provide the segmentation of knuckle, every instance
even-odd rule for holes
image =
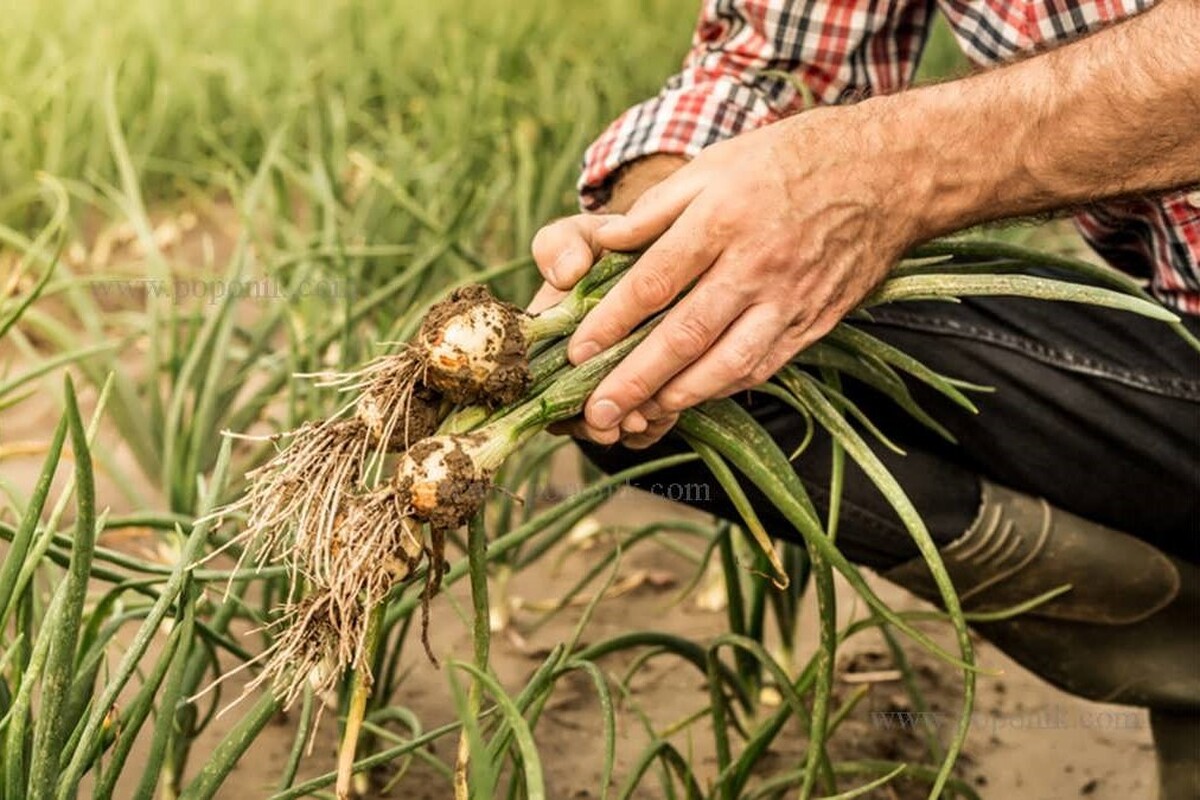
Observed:
[[[589,337],[600,343],[602,347],[607,347],[621,340],[629,328],[618,315],[607,314],[595,320],[588,331]]]
[[[636,304],[644,308],[659,309],[669,303],[674,294],[671,282],[664,272],[656,270],[637,270],[630,274],[629,279],[631,296]]]
[[[732,209],[723,204],[720,212],[706,214],[703,220],[703,228],[710,246],[727,242],[732,239],[738,227],[738,220],[740,215],[745,209],[736,206]]]
[[[699,357],[710,345],[714,337],[711,327],[700,316],[688,316],[668,326],[664,326],[663,341],[667,349],[679,360],[689,362]]]
[[[634,217],[649,210],[658,206],[663,200],[666,188],[663,181],[661,181],[646,188],[634,201],[629,208],[626,217]]]
[[[730,342],[730,343],[721,350],[721,362],[728,375],[738,379],[750,376],[764,354],[751,344],[744,342]]]
[[[630,399],[630,405],[637,406],[653,395],[653,388],[644,376],[637,374],[629,375],[625,380],[624,389],[624,394]]]
[[[776,359],[766,359],[750,371],[748,386],[743,388],[747,388],[767,382],[775,373],[781,364],[776,364]]]
[[[589,425],[582,425],[581,437],[596,444],[605,445],[610,445],[616,442],[619,437],[619,432],[614,430],[604,430],[593,427]]]
[[[664,413],[655,398],[649,398],[638,409],[644,418],[652,425],[659,421],[664,417]]]
[[[535,234],[531,243],[531,249],[535,257],[549,255],[556,240],[562,238],[563,228],[565,221],[561,219],[549,223],[540,228]]]
[[[832,328],[836,323],[835,319],[818,318],[805,333],[805,342],[812,343],[822,339]]]
[[[699,399],[694,392],[682,387],[671,387],[662,391],[659,396],[659,404],[664,410],[673,415],[694,405]]]
[[[537,230],[531,242],[531,249],[535,254],[544,249],[546,245],[550,228],[556,224],[554,221],[543,226]]]

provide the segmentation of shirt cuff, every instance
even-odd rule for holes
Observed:
[[[658,96],[633,107],[617,118],[585,152],[578,186],[581,208],[594,211],[608,202],[616,173],[624,166],[642,157],[658,153],[694,157],[706,146],[776,120],[803,106],[798,92],[773,92],[779,99],[769,103],[767,92],[731,77],[721,76],[688,85],[668,85]]]

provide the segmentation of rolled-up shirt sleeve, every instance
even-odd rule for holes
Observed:
[[[649,154],[664,153],[693,157],[708,145],[802,110],[809,102],[834,103],[853,95],[892,90],[910,81],[928,26],[930,4],[916,0],[810,0],[801,3],[782,0],[706,0],[681,71],[669,79],[658,95],[629,109],[612,123],[586,151],[579,186],[581,206],[592,211],[607,203],[613,178],[623,166]]]

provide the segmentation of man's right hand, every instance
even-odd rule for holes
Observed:
[[[548,281],[562,289],[578,278],[562,272],[605,250],[645,250],[642,257],[585,318],[571,338],[568,356],[577,365],[621,340],[646,319],[671,305],[660,324],[600,384],[585,403],[586,436],[604,442],[616,441],[625,432],[647,437],[649,421],[664,419],[712,398],[730,396],[763,382],[801,350],[824,335],[869,294],[909,246],[942,232],[927,224],[940,204],[926,198],[935,181],[922,166],[930,151],[925,140],[896,134],[890,123],[901,112],[893,98],[881,96],[854,105],[816,108],[709,145],[694,159],[643,193],[628,211],[602,221],[575,219],[547,227],[535,240],[534,254]]]

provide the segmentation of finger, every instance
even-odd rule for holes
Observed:
[[[574,436],[579,419],[573,419],[555,422],[548,425],[546,429],[551,434],[563,436]]]
[[[724,332],[719,341],[700,358],[668,382],[654,398],[661,408],[668,412],[678,412],[733,389],[744,381],[757,381],[761,374],[761,364],[786,326],[786,320],[776,308],[759,305],[750,308]]]
[[[629,449],[638,450],[646,449],[656,443],[673,428],[678,419],[678,414],[672,414],[650,424],[643,433],[624,436],[621,440],[622,444]]]
[[[620,431],[618,428],[608,429],[599,429],[585,423],[581,423],[576,432],[576,438],[584,439],[597,444],[609,446],[617,443],[620,438]]]
[[[842,301],[835,301],[823,306],[821,311],[812,319],[811,323],[804,327],[796,336],[795,352],[799,352],[818,341],[831,331],[852,308],[848,307]]]
[[[717,281],[702,280],[662,321],[598,386],[585,405],[585,417],[591,425],[603,429],[614,427],[626,416],[653,398],[662,386],[675,375],[704,354],[718,339],[722,333],[744,310],[747,300],[742,294],[724,289]]]
[[[536,314],[557,304],[561,299],[567,295],[567,292],[556,288],[552,285],[544,282],[529,304],[526,310],[531,314]]]
[[[661,409],[653,397],[642,404],[637,410],[648,422],[653,422],[662,418],[668,414]]]
[[[632,411],[621,421],[620,426],[622,435],[629,434],[637,435],[644,432],[648,426],[647,420],[636,410]]]
[[[673,301],[686,286],[712,266],[720,254],[719,245],[706,233],[708,213],[693,206],[683,213],[669,231],[650,247],[579,325],[569,344],[568,355],[572,363],[579,364],[621,340],[641,322]]]
[[[533,238],[531,249],[535,262],[546,281],[560,290],[570,289],[590,268],[602,249],[595,239],[595,232],[615,215],[599,215],[579,214],[554,221],[541,228]]]
[[[795,323],[784,330],[766,356],[744,380],[714,396],[717,397],[726,397],[758,386],[770,379],[802,349],[801,343],[807,326]]]
[[[689,165],[685,165],[641,194],[626,214],[612,216],[596,233],[595,240],[605,249],[629,250],[641,248],[666,232],[703,189],[703,172]]]
[[[614,428],[610,430],[601,430],[589,425],[582,418],[578,417],[569,420],[553,423],[547,428],[552,434],[569,436],[575,439],[591,441],[603,445],[611,445],[620,440],[621,432],[619,428]]]

